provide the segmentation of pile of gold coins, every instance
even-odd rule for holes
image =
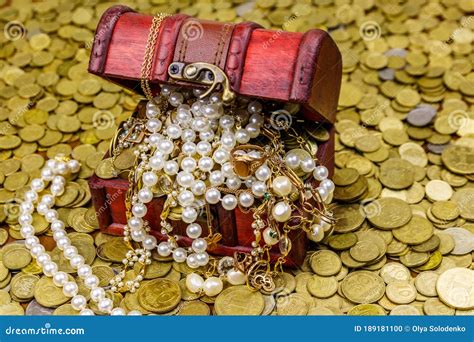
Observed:
[[[268,28],[303,32],[314,27],[328,30],[342,52],[344,72],[336,124],[335,186],[333,209],[337,222],[332,236],[313,248],[299,269],[287,269],[278,278],[274,293],[255,292],[244,286],[230,286],[214,298],[188,292],[183,280],[192,270],[185,265],[165,260],[154,254],[142,285],[136,293],[120,291],[111,298],[120,307],[149,314],[182,315],[423,315],[474,315],[474,75],[473,70],[474,8],[472,0],[410,1],[359,0],[350,2],[326,0],[178,1],[153,0],[121,3],[146,13],[184,13],[204,19],[227,21],[254,21]],[[101,15],[112,3],[46,1],[30,3],[0,2],[0,20],[3,28],[0,43],[0,314],[65,315],[76,313],[60,289],[43,274],[22,243],[18,223],[18,201],[30,180],[37,176],[46,159],[60,153],[71,155],[83,163],[78,177],[68,181],[65,192],[57,202],[61,219],[67,223],[70,239],[105,287],[118,270],[127,248],[120,238],[100,233],[86,180],[95,172],[107,179],[114,177],[111,166],[101,161],[119,124],[129,117],[139,100],[137,96],[88,73],[87,66],[95,28]],[[50,241],[47,223],[39,216],[34,216],[33,226],[59,266],[78,282],[81,295],[88,293],[80,280]],[[327,131],[308,128],[307,135],[318,141],[326,139]],[[128,169],[131,158],[125,154],[115,162],[120,170]],[[125,279],[133,279],[137,270],[130,270]]]

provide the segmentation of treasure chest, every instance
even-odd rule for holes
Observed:
[[[297,105],[306,125],[315,131],[324,131],[327,137],[318,144],[317,157],[333,174],[334,132],[332,125],[335,119],[341,79],[341,56],[334,42],[326,32],[318,29],[311,30],[305,33],[295,33],[267,30],[254,23],[248,22],[233,24],[195,19],[186,15],[179,14],[164,18],[159,26],[152,49],[153,58],[148,71],[148,83],[153,93],[158,93],[163,85],[175,85],[189,89],[201,88],[208,92],[218,87],[222,90],[231,92],[240,97]],[[89,65],[89,72],[141,94],[142,67],[149,41],[150,28],[153,24],[153,16],[136,13],[126,6],[114,6],[104,13],[97,28]],[[207,220],[222,236],[221,240],[212,246],[211,253],[218,255],[232,255],[236,252],[250,252],[253,238],[252,215],[238,209],[229,212],[217,204],[212,206]],[[129,184],[127,178],[102,179],[94,175],[89,182],[102,232],[120,235],[126,222],[125,197]],[[308,242],[305,232],[291,232],[292,247],[286,264],[295,266],[303,261]],[[159,226],[161,212],[163,208],[163,199],[157,197],[148,204],[147,219],[151,228],[151,233],[159,239],[163,238]],[[188,245],[191,241],[185,236],[186,224],[178,220],[172,223],[182,245]],[[207,76],[191,77],[201,67],[208,71]],[[146,109],[142,102],[136,109],[134,115],[138,115]],[[272,257],[278,258],[279,251],[276,245]]]

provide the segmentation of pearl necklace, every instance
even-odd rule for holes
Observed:
[[[33,220],[32,214],[35,210],[47,220],[50,224],[57,247],[61,250],[65,258],[69,260],[71,266],[76,269],[79,277],[84,281],[84,285],[90,290],[90,298],[96,303],[99,310],[104,313],[114,315],[125,315],[125,310],[121,308],[114,308],[113,301],[107,297],[104,289],[98,286],[99,282],[98,277],[92,274],[92,268],[84,262],[84,257],[80,255],[67,236],[64,222],[59,219],[58,213],[54,208],[55,198],[63,193],[66,182],[65,175],[78,172],[80,168],[80,163],[73,159],[68,159],[60,155],[52,159],[48,160],[41,172],[41,177],[33,179],[29,190],[25,192],[25,198],[20,207],[20,215],[18,219],[20,226],[20,233],[25,239],[25,245],[42,269],[45,276],[51,277],[55,285],[61,287],[64,295],[71,298],[71,306],[76,310],[80,311],[80,315],[94,315],[93,311],[87,308],[87,299],[82,295],[78,294],[78,286],[76,282],[69,280],[68,274],[58,270],[58,266],[46,252],[44,247],[36,236],[34,228],[31,224]],[[39,200],[39,193],[45,189],[48,182],[51,182],[50,190],[51,194],[45,194]],[[127,313],[131,315],[142,315],[139,311],[134,310]],[[35,209],[35,201],[37,204]]]

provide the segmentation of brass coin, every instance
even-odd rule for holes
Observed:
[[[168,312],[177,307],[181,299],[181,289],[177,283],[166,279],[155,279],[140,287],[138,291],[138,301],[142,307],[149,311],[157,313],[163,313]]]
[[[379,276],[372,272],[368,271],[354,271],[347,276],[341,283],[341,289],[346,298],[352,302],[362,304],[373,303],[382,298],[385,292],[385,283]]]
[[[390,262],[383,266],[380,271],[380,275],[386,284],[396,281],[401,281],[408,282],[411,278],[410,272],[408,268],[401,264],[394,262]]]
[[[351,308],[347,313],[348,315],[359,316],[385,316],[386,314],[385,310],[379,305],[375,304],[360,304]]]
[[[24,248],[17,248],[6,251],[3,255],[3,265],[11,270],[18,270],[26,266],[30,263],[32,259],[30,254],[28,250]]]
[[[405,225],[392,231],[395,238],[404,243],[410,245],[417,245],[427,241],[433,236],[433,227],[431,223],[426,219],[422,217],[417,215],[413,215],[409,222]]]
[[[345,250],[350,248],[356,244],[357,242],[357,235],[353,233],[344,233],[346,234],[341,234],[333,235],[329,238],[328,243],[331,248],[335,250]]]
[[[16,302],[11,302],[13,303],[3,304],[5,305],[0,305],[0,316],[9,315],[7,316],[20,315],[24,315],[24,313],[25,313],[23,308],[20,304]]]
[[[309,310],[309,306],[307,300],[305,299],[303,294],[294,293],[286,296],[278,296],[276,300],[276,309],[277,315],[282,316],[296,316],[307,315]]]
[[[310,263],[312,269],[317,275],[324,276],[329,276],[336,275],[340,270],[342,266],[341,260],[337,254],[329,250],[321,250],[316,252],[311,256]]]
[[[41,305],[45,307],[53,308],[63,304],[67,302],[70,298],[64,295],[62,289],[54,284],[52,278],[44,276],[45,277],[40,278],[36,284],[34,292],[34,296],[37,302]]]
[[[79,311],[74,309],[71,304],[64,304],[58,307],[53,311],[53,315],[66,316],[74,316],[79,315]]]
[[[217,297],[214,304],[215,311],[217,315],[260,315],[263,311],[265,305],[263,295],[258,292],[250,290],[247,286],[244,285],[240,286],[232,286],[222,291]]]
[[[328,277],[323,277],[316,275],[312,275],[309,279],[307,283],[307,289],[311,295],[320,298],[326,298],[330,297],[336,293],[338,288],[338,282],[334,276]]]
[[[414,180],[414,173],[412,164],[402,159],[393,158],[386,161],[381,165],[379,179],[383,185],[391,189],[398,190],[407,188],[413,184]]]
[[[180,306],[179,310],[178,315],[189,316],[206,316],[210,315],[210,310],[209,306],[205,303],[195,300],[197,301],[193,301],[185,302]]]
[[[0,246],[2,246],[7,242],[9,235],[7,230],[3,228],[0,228]]]
[[[412,216],[411,209],[407,203],[397,198],[388,197],[386,198],[381,198],[372,202],[371,204],[375,208],[372,215],[368,215],[368,220],[375,226],[381,229],[393,229],[398,228],[408,223]]]
[[[333,181],[335,185],[340,186],[345,186],[350,185],[356,182],[360,176],[356,169],[350,168],[345,168],[341,169],[336,169],[334,174]]]
[[[455,311],[456,310],[448,306],[442,302],[437,298],[429,298],[424,302],[423,306],[423,310],[426,315],[437,315],[450,316],[454,315]]]
[[[438,278],[436,284],[436,289],[440,299],[446,304],[455,308],[468,310],[474,308],[474,271],[466,268],[457,267],[443,272]]]
[[[474,148],[466,146],[451,144],[443,150],[441,157],[444,164],[450,171],[459,174],[470,174],[474,173],[474,165],[471,160],[474,156]]]
[[[414,301],[416,297],[417,293],[415,286],[408,282],[396,280],[387,284],[386,289],[386,295],[388,299],[395,303],[400,304],[408,304]]]
[[[23,273],[19,273],[13,277],[11,283],[11,294],[21,301],[26,301],[31,300],[34,296],[34,291],[37,281],[38,283],[39,278],[38,276],[25,274]]]
[[[334,228],[335,232],[340,233],[346,233],[354,231],[358,229],[362,225],[365,220],[365,214],[363,210],[360,205],[356,204],[352,204],[350,205],[338,205],[333,208],[333,215],[336,220]]]

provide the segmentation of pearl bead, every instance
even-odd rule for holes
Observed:
[[[291,193],[292,188],[292,184],[289,178],[285,176],[278,176],[273,180],[272,185],[272,190],[278,195],[282,197],[287,196]]]
[[[191,190],[195,195],[200,196],[204,194],[205,192],[207,187],[203,180],[198,180],[194,182],[191,188]]]
[[[215,150],[212,157],[217,163],[222,165],[223,164],[229,160],[229,152],[221,148],[219,148]]]
[[[113,316],[121,316],[126,315],[126,311],[122,308],[115,308],[111,310],[110,315]]]
[[[196,138],[196,133],[191,129],[184,129],[182,135],[182,140],[187,142],[191,142],[195,140]],[[184,148],[184,144],[183,147],[183,152],[185,151]]]
[[[254,114],[249,118],[249,123],[259,125],[257,126],[262,126],[264,122],[264,119],[262,115]]]
[[[184,207],[184,206],[188,206],[192,204],[194,201],[194,195],[191,191],[187,190],[186,190],[179,192],[178,198],[177,198],[180,205]]]
[[[197,153],[203,156],[209,154],[212,149],[212,147],[210,143],[206,141],[200,141],[197,145]]]
[[[31,214],[22,214],[18,217],[18,221],[20,225],[27,225],[32,223],[33,219],[33,218]]]
[[[172,92],[170,95],[168,100],[171,105],[175,107],[177,107],[183,103],[184,99],[183,95],[181,93],[177,92]]]
[[[269,179],[271,175],[271,172],[267,165],[262,165],[256,170],[255,175],[257,179],[261,181],[265,181]]]
[[[55,285],[60,287],[64,286],[65,283],[68,282],[68,276],[65,272],[59,271],[54,274],[52,278],[53,282]]]
[[[285,161],[285,163],[289,168],[294,169],[298,168],[300,165],[301,161],[297,153],[290,151],[290,152],[286,154],[284,159]]]
[[[329,174],[328,169],[324,166],[319,166],[315,168],[313,172],[313,175],[315,179],[321,181],[327,178]]]
[[[182,220],[186,223],[191,223],[195,221],[197,219],[198,213],[196,209],[192,207],[186,207],[183,209],[182,216]]]
[[[222,199],[222,205],[224,209],[228,210],[232,210],[236,208],[237,204],[237,198],[232,194],[226,194]]]
[[[76,269],[80,266],[84,264],[85,261],[83,256],[79,255],[77,255],[70,259],[70,263],[72,267]]]
[[[71,245],[67,245],[69,246],[64,247],[63,254],[67,259],[70,259],[76,255],[77,255],[78,251],[76,247]]]
[[[191,273],[187,275],[186,280],[186,286],[189,291],[193,293],[199,293],[203,288],[204,283],[204,279],[199,275],[195,273]]]
[[[42,266],[46,263],[50,261],[51,261],[51,259],[50,255],[46,253],[42,253],[36,258],[36,262],[40,265]]]
[[[78,288],[77,284],[73,281],[68,281],[70,282],[66,282],[63,286],[63,294],[68,297],[74,297],[78,292]]]
[[[291,208],[289,204],[283,201],[282,201],[275,204],[272,209],[272,215],[275,220],[279,222],[287,222],[291,215]]]
[[[261,197],[266,193],[267,189],[266,184],[262,182],[258,181],[255,182],[254,181],[251,187],[252,191],[252,192],[257,198]]]
[[[262,105],[260,102],[256,101],[253,101],[249,103],[247,107],[248,112],[252,114],[256,114],[261,113],[262,109]]]
[[[143,173],[142,178],[143,184],[147,186],[151,187],[157,184],[158,180],[158,175],[157,177],[156,173],[148,171],[148,172]]]
[[[243,192],[239,194],[239,203],[244,207],[251,207],[254,202],[254,196],[251,194],[247,192]]]
[[[85,308],[87,304],[87,300],[84,296],[80,295],[75,295],[71,300],[71,305],[73,308],[74,309],[79,311]]]
[[[200,253],[198,252],[203,252],[205,251],[207,247],[207,243],[205,239],[201,238],[196,238],[192,243],[192,248],[195,252]]]
[[[35,191],[29,190],[25,192],[24,197],[25,195],[25,200],[29,202],[33,202],[37,200],[38,199],[38,195]]]
[[[132,230],[135,229],[139,229],[143,227],[143,219],[138,217],[132,217],[127,221],[128,225]]]
[[[25,246],[30,249],[33,249],[31,248],[39,243],[39,241],[38,237],[34,236],[30,236],[30,237],[25,238]]]
[[[111,299],[107,298],[103,298],[103,299],[99,301],[97,306],[100,311],[108,313],[112,310],[113,306],[113,302]]]
[[[185,142],[182,146],[182,150],[184,154],[189,156],[195,154],[196,152],[196,145],[192,142]]]
[[[209,129],[209,125],[206,119],[198,117],[193,120],[192,119],[191,128],[198,132],[200,132],[205,131]]]
[[[46,213],[44,217],[49,223],[53,222],[53,221],[58,219],[59,215],[57,211],[53,209],[49,209]]]
[[[235,122],[235,120],[232,116],[228,115],[223,115],[219,120],[219,124],[222,128],[226,129],[230,129],[234,126]]]
[[[320,242],[324,237],[324,231],[322,227],[318,224],[313,224],[311,227],[311,232],[310,232],[307,234],[308,238],[314,242]]]
[[[79,172],[81,165],[77,160],[72,159],[68,161],[67,164],[68,169],[73,173]]]
[[[215,296],[221,292],[223,288],[223,284],[221,279],[217,277],[210,277],[204,281],[203,288],[205,294],[210,297],[214,297]]]
[[[58,265],[55,263],[51,261],[49,261],[43,265],[43,272],[45,275],[50,277],[55,275],[54,274],[58,271]]]
[[[154,118],[150,118],[152,119],[147,120],[146,125],[146,129],[150,132],[156,133],[157,132],[161,129],[162,125],[162,122],[158,119]]]
[[[158,245],[157,250],[159,255],[165,257],[169,256],[171,253],[171,248],[168,242],[163,241]]]
[[[232,269],[231,269],[226,273],[227,281],[232,285],[242,285],[246,283],[246,277],[244,273],[238,270]]]
[[[195,269],[199,267],[199,264],[197,260],[196,255],[195,253],[188,255],[186,260],[187,266],[188,266],[193,269]]]
[[[183,171],[182,171],[178,173],[176,180],[180,186],[187,188],[191,186],[192,185],[194,181],[194,177],[191,173]]]
[[[199,266],[206,266],[208,264],[209,260],[209,256],[207,252],[199,252],[201,253],[196,253],[196,258],[198,262]]]
[[[220,201],[221,195],[220,191],[218,189],[214,188],[211,188],[206,191],[205,196],[206,201],[210,204],[216,204]]]
[[[328,198],[329,194],[329,193],[325,188],[319,187],[318,186],[317,190],[319,194],[320,195],[322,200],[324,201]]]
[[[134,216],[139,217],[143,217],[145,216],[147,212],[147,208],[144,204],[140,203],[139,203],[132,205],[132,212]]]
[[[150,167],[154,170],[161,170],[164,166],[165,162],[163,158],[159,156],[154,156],[150,158],[149,163]]]
[[[238,176],[230,176],[232,177],[228,177],[226,181],[226,185],[229,189],[233,190],[237,190],[240,189],[242,182]]]
[[[202,232],[202,227],[197,223],[192,223],[188,225],[186,229],[186,233],[188,237],[195,239],[201,236]]]
[[[219,186],[223,184],[225,180],[225,178],[221,171],[217,170],[216,171],[212,171],[209,176],[209,180],[212,186]]]
[[[25,214],[28,213],[30,214],[33,213],[34,209],[34,205],[30,202],[25,201],[20,204],[20,209],[21,213]]]
[[[234,172],[232,164],[229,162],[225,162],[221,167],[221,171],[224,175],[226,177],[232,177],[236,176]]]
[[[36,257],[40,254],[44,252],[45,250],[44,246],[43,246],[40,244],[36,244],[31,248],[30,252],[32,255],[32,256]]]
[[[187,172],[191,172],[195,170],[197,165],[197,163],[195,159],[191,157],[184,157],[181,162],[181,169]]]
[[[240,129],[236,131],[235,136],[236,141],[241,144],[247,144],[250,139],[250,135],[247,130],[243,129]]]
[[[174,175],[178,173],[179,167],[177,162],[173,160],[171,161],[167,161],[165,164],[164,168],[163,168],[165,173],[168,175]]]
[[[51,229],[53,232],[66,229],[65,228],[65,223],[59,220],[56,220],[51,223]]]
[[[328,179],[321,180],[320,187],[324,188],[329,192],[333,192],[335,188],[335,186],[332,180]]]
[[[86,264],[84,264],[77,269],[77,273],[79,277],[84,278],[92,274],[92,270],[90,266]]]
[[[149,203],[153,198],[153,193],[150,188],[142,188],[138,193],[138,199],[143,203]]]
[[[310,158],[306,158],[301,161],[300,166],[301,170],[308,173],[314,170],[315,166],[315,160],[309,157]]]
[[[103,288],[99,287],[96,287],[91,290],[90,295],[91,299],[95,302],[99,302],[101,299],[105,298],[105,291]]]
[[[221,136],[221,143],[222,145],[225,149],[230,150],[236,145],[236,139],[233,133],[229,132],[223,132]]]
[[[248,124],[245,129],[246,129],[249,134],[251,138],[255,138],[259,136],[260,132],[260,129],[258,125],[254,124]]]
[[[35,191],[40,192],[44,189],[45,185],[44,181],[42,179],[38,178],[31,180],[31,188]]]
[[[158,149],[163,153],[167,154],[171,154],[174,148],[174,145],[172,141],[166,139],[162,139],[159,143],[158,145]]]
[[[93,316],[96,314],[90,309],[82,309],[79,314],[79,315],[84,316]]]
[[[41,176],[44,180],[49,181],[54,177],[54,173],[52,169],[48,168],[43,168],[41,172]]]
[[[143,314],[140,311],[136,310],[133,310],[129,311],[127,315],[130,316],[140,316]]]
[[[23,226],[20,230],[22,237],[27,238],[25,237],[33,236],[35,232],[34,228],[30,225],[26,225],[28,226]]]
[[[174,261],[179,262],[184,262],[186,259],[186,251],[182,248],[179,247],[179,248],[174,249],[173,253],[173,257]]]
[[[210,142],[215,136],[214,132],[211,130],[207,130],[199,133],[199,138],[203,141],[205,141]]]
[[[199,159],[198,164],[199,169],[204,172],[208,172],[211,171],[214,165],[214,162],[212,158],[204,156]]]
[[[181,136],[182,132],[181,128],[177,125],[175,124],[171,124],[166,128],[166,132],[170,138],[175,139],[179,139]]]
[[[91,289],[96,287],[99,285],[99,281],[98,277],[92,274],[84,278],[84,284],[87,288]]]
[[[134,241],[139,242],[143,241],[145,237],[145,233],[143,229],[139,229],[135,230],[132,230],[131,233],[131,237]]]
[[[276,231],[271,228],[266,228],[263,232],[263,237],[266,244],[272,246],[278,243],[279,241],[278,233]]]
[[[147,250],[151,250],[157,247],[157,241],[155,237],[151,235],[147,235],[144,239],[142,243],[144,248]]]

